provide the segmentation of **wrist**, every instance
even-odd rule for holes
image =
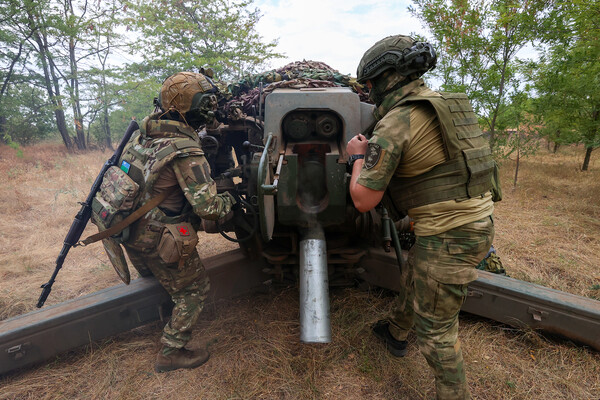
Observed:
[[[347,162],[347,172],[352,173],[354,164],[358,160],[363,160],[364,158],[364,154],[353,154],[349,156]]]
[[[347,162],[350,167],[352,167],[356,160],[363,159],[364,159],[364,154],[353,154],[351,155],[350,155]]]

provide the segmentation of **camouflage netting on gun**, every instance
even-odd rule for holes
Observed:
[[[275,89],[280,88],[299,88],[334,87],[349,87],[359,95],[361,101],[368,102],[368,94],[363,91],[364,87],[351,77],[340,73],[321,61],[300,61],[288,64],[281,68],[259,74],[251,75],[235,83],[227,85],[227,90],[221,84],[219,88],[225,96],[226,102],[223,106],[223,112],[227,115],[233,115],[232,110],[237,108],[247,115],[253,115],[253,112],[258,113],[258,106],[260,102],[260,87],[262,82],[263,104],[265,97]]]

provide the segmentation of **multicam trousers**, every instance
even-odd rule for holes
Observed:
[[[161,342],[169,348],[183,348],[191,338],[191,331],[198,318],[210,287],[209,279],[197,252],[195,250],[179,269],[177,263],[171,264],[165,263],[155,251],[147,253],[134,250],[128,247],[127,252],[132,264],[140,269],[148,268],[170,295],[175,304],[172,312],[171,319],[164,327]]]
[[[467,284],[477,278],[476,267],[490,249],[494,236],[493,220],[491,216],[478,221],[461,226],[437,235],[418,237],[409,255],[409,265],[403,273],[403,284],[406,289],[396,298],[394,307],[390,320],[390,333],[399,340],[405,340],[414,324],[419,348],[435,374],[437,399],[469,399],[470,395],[465,375],[462,352],[458,338],[458,314],[467,294]]]

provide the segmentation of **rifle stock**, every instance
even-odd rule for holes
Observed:
[[[63,247],[57,258],[55,269],[49,281],[41,285],[42,291],[37,303],[37,308],[41,308],[47,299],[52,289],[56,277],[61,268],[68,253],[71,247],[75,246],[79,240],[91,216],[91,208],[92,202],[102,182],[105,172],[112,166],[116,165],[122,154],[124,147],[129,141],[132,135],[139,127],[136,121],[131,122],[116,150],[113,154],[104,164],[100,172],[96,178],[85,201],[81,204],[81,208],[75,217],[63,244]]]

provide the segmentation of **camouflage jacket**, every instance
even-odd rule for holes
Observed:
[[[152,232],[161,232],[163,224],[174,223],[189,220],[194,213],[202,218],[215,220],[227,215],[235,201],[229,193],[217,194],[216,184],[211,178],[209,165],[200,146],[196,132],[186,124],[175,121],[158,119],[159,114],[153,114],[143,120],[140,129],[132,138],[125,148],[119,163],[120,168],[128,174],[140,187],[135,208],[164,191],[170,192],[161,205],[153,209],[132,226],[132,232],[127,245],[144,249],[154,247],[158,236]]]

